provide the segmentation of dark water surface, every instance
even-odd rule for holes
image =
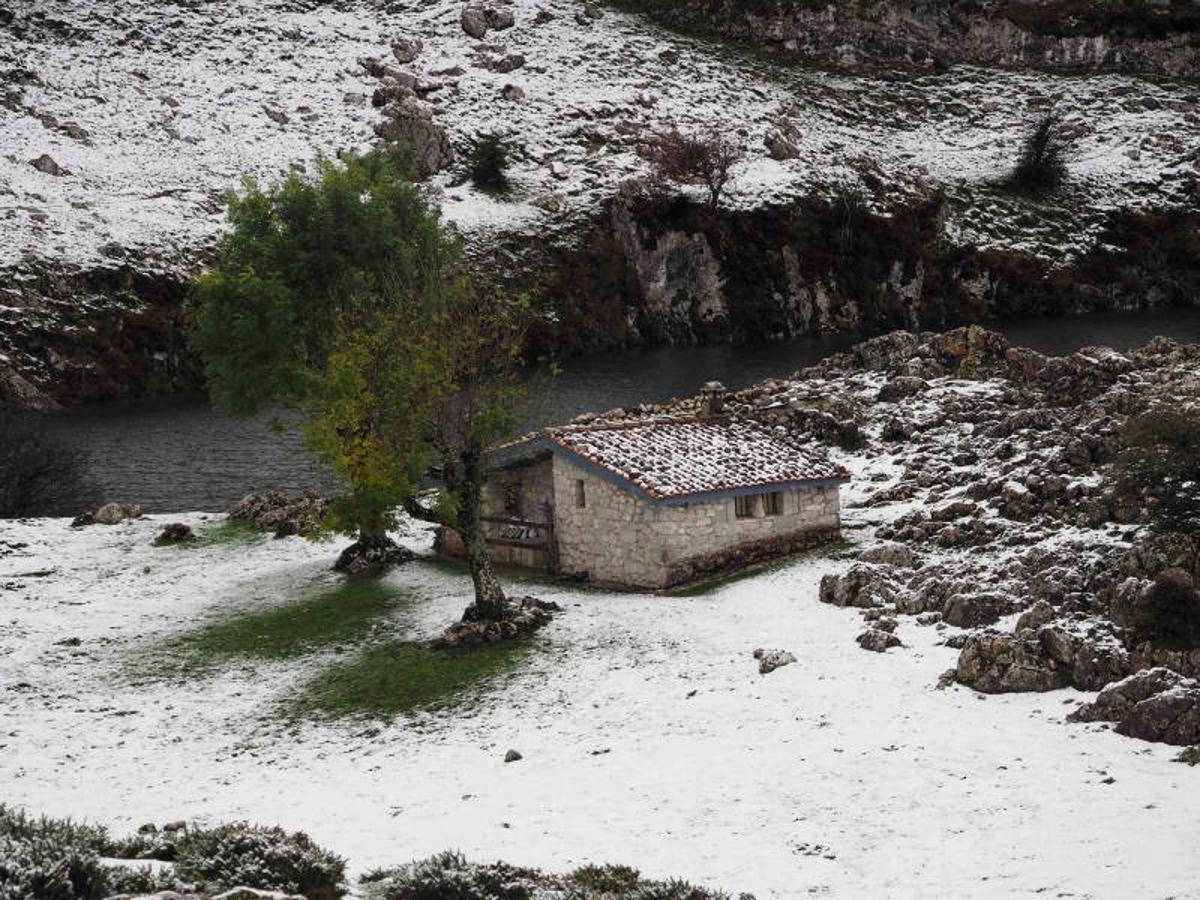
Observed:
[[[290,492],[329,485],[294,431],[276,433],[266,420],[237,420],[214,413],[201,396],[75,408],[52,417],[54,431],[89,452],[92,475],[106,499],[139,503],[149,512],[220,511],[251,490],[276,489]],[[853,337],[795,339],[788,342],[624,350],[568,360],[561,375],[538,388],[523,416],[525,428],[564,421],[580,413],[694,394],[703,382],[716,379],[731,388],[741,388],[765,378],[785,376],[859,340]],[[1096,343],[1129,350],[1160,334],[1188,342],[1200,342],[1200,310],[1196,309],[1051,318],[995,327],[1017,344],[1055,355]]]

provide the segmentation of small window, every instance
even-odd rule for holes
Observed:
[[[742,495],[734,498],[735,514],[736,518],[750,518],[754,516],[754,511],[756,495]]]
[[[780,492],[762,494],[762,502],[763,514],[767,516],[777,516],[783,514],[783,494]]]
[[[579,508],[586,508],[586,496],[584,479],[575,479],[574,486],[575,506]]]

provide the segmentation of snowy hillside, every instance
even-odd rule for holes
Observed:
[[[0,50],[8,81],[0,105],[4,141],[0,161],[0,267],[25,259],[85,267],[131,256],[143,266],[188,269],[221,227],[221,194],[247,175],[269,179],[320,154],[370,146],[378,115],[369,98],[378,83],[356,60],[369,56],[416,80],[417,91],[459,150],[481,132],[500,130],[522,148],[514,175],[522,197],[499,203],[457,186],[456,168],[440,176],[446,216],[472,235],[493,227],[539,229],[565,212],[588,211],[643,167],[633,149],[649,132],[669,124],[720,128],[748,150],[735,185],[734,203],[748,205],[860,182],[902,195],[921,183],[944,186],[960,200],[954,229],[965,240],[1061,253],[1083,245],[1095,213],[1117,206],[1177,201],[1196,170],[1200,109],[1194,88],[1121,76],[1071,77],[965,68],[903,79],[794,69],[667,33],[634,16],[563,0],[519,0],[508,7],[516,24],[475,39],[463,31],[461,2],[319,5],[286,0],[210,4],[35,0],[18,8]],[[1049,224],[1030,223],[1028,212],[971,190],[1005,170],[1031,120],[1057,102],[1077,139],[1068,211]],[[419,39],[424,47],[413,61],[401,65],[388,49],[396,38]],[[770,160],[763,141],[771,130],[786,135],[795,158]]]

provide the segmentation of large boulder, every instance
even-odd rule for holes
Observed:
[[[984,693],[1045,691],[1072,686],[1086,690],[1097,690],[1128,675],[1131,671],[1129,657],[1110,627],[1098,621],[1088,625],[1055,623],[1043,626],[1036,631],[1026,630],[1009,635],[992,632],[969,635],[964,642],[957,665],[957,677],[960,682]]]
[[[374,537],[361,537],[343,550],[333,568],[338,571],[353,575],[358,575],[376,572],[407,562],[416,557],[413,552],[399,545],[384,535]]]
[[[1178,686],[1149,697],[1136,704],[1116,727],[1117,733],[1144,740],[1179,745],[1188,745],[1200,743],[1200,685],[1191,680],[1188,687]]]
[[[980,594],[954,594],[947,599],[942,610],[942,620],[955,627],[970,628],[991,625],[998,621],[1001,616],[1009,612],[1011,602],[1003,595],[990,593]]]
[[[877,569],[871,566],[855,565],[846,573],[839,575],[828,574],[821,579],[819,590],[819,598],[821,602],[843,607],[856,607],[865,608],[880,607],[891,601],[896,591],[895,586]]]
[[[1093,702],[1081,706],[1068,716],[1068,720],[1080,722],[1107,721],[1119,722],[1129,714],[1136,705],[1150,697],[1189,682],[1184,677],[1167,668],[1157,667],[1135,673],[1126,678],[1104,687]]]

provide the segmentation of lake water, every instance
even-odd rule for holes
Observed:
[[[201,396],[76,408],[51,417],[54,432],[88,452],[92,476],[106,499],[139,503],[148,511],[222,510],[252,490],[275,489],[294,492],[307,487],[321,488],[329,482],[307,454],[296,432],[275,433],[266,421],[232,419],[212,411]],[[567,361],[562,374],[537,391],[523,417],[525,428],[565,421],[580,413],[694,394],[705,381],[718,380],[734,390],[769,377],[786,376],[856,342],[860,338],[804,338],[775,343],[636,349],[604,353]],[[1160,334],[1182,341],[1200,342],[1200,310],[1196,309],[1049,318],[995,327],[1015,343],[1048,353],[1065,353],[1096,343],[1129,350]]]

